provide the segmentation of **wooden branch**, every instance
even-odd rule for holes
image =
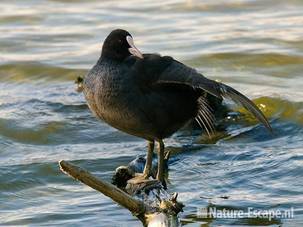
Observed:
[[[174,193],[172,196],[165,190],[158,180],[150,180],[134,177],[127,181],[127,185],[124,189],[133,195],[134,197],[117,187],[94,176],[87,171],[66,161],[59,161],[60,170],[92,188],[98,191],[129,210],[142,222],[143,226],[154,227],[177,227],[180,225],[178,217],[178,213],[182,210],[184,204],[177,202],[177,193]],[[140,200],[133,197],[141,198]]]
[[[107,196],[122,206],[126,208],[132,212],[136,216],[140,219],[144,216],[146,208],[145,204],[138,200],[133,198],[129,195],[120,189],[111,184],[101,180],[95,177],[85,170],[66,161],[59,161],[59,165],[62,171],[92,188],[98,191]]]

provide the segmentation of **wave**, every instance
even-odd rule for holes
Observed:
[[[223,53],[206,54],[200,55],[188,60],[187,62],[195,66],[202,66],[211,67],[218,64],[231,67],[235,66],[252,67],[273,67],[277,66],[296,65],[303,65],[303,56],[297,55],[293,55],[277,53],[255,53],[227,52]]]
[[[42,81],[46,82],[51,81],[71,81],[76,79],[79,75],[82,76],[87,72],[87,70],[81,69],[71,69],[39,63],[37,62],[19,62],[17,63],[12,63],[0,65],[0,82],[25,82],[23,83]]]
[[[303,124],[303,102],[292,102],[284,99],[273,97],[261,97],[253,100],[266,116],[268,118],[279,119],[283,121],[291,121],[295,123],[297,123],[301,125]],[[256,122],[255,118],[248,113],[244,108],[240,108],[239,110],[240,112],[245,114],[246,117],[245,120],[252,123]]]

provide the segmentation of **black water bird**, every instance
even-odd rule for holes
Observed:
[[[266,118],[256,105],[245,96],[228,85],[208,79],[194,69],[183,64],[169,56],[161,56],[157,54],[142,54],[136,47],[130,33],[124,30],[118,29],[111,32],[104,41],[100,58],[95,65],[84,78],[83,90],[90,109],[99,118],[113,127],[129,134],[143,138],[148,141],[148,151],[146,163],[142,176],[147,179],[151,172],[153,150],[155,141],[159,142],[158,157],[158,168],[157,179],[163,182],[164,148],[163,139],[171,135],[190,121],[195,120],[210,134],[214,131],[215,120],[210,104],[206,98],[206,94],[221,98],[228,98],[242,105],[271,131],[271,127]]]

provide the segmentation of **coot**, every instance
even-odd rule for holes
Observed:
[[[190,121],[194,119],[210,134],[214,131],[214,115],[206,97],[206,93],[219,98],[228,98],[242,105],[254,115],[268,130],[272,130],[270,125],[266,118],[256,105],[245,96],[228,85],[208,79],[194,69],[168,56],[161,56],[157,54],[142,54],[136,47],[130,33],[120,28],[111,32],[104,41],[100,58],[84,79],[83,90],[90,109],[97,117],[110,125],[126,133],[140,137],[148,140],[148,153],[143,175],[146,179],[150,176],[153,150],[155,141],[159,142],[158,157],[158,168],[157,179],[163,183],[164,147],[163,139],[171,135]]]

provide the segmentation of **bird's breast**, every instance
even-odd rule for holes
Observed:
[[[120,129],[134,127],[134,125],[138,120],[138,116],[136,116],[136,108],[134,104],[134,99],[136,91],[136,87],[132,83],[132,82],[129,78],[123,77],[123,74],[111,74],[107,71],[101,72],[99,71],[98,73],[90,74],[85,78],[84,85],[84,91],[85,97],[88,103],[89,107],[96,116],[112,126]]]

